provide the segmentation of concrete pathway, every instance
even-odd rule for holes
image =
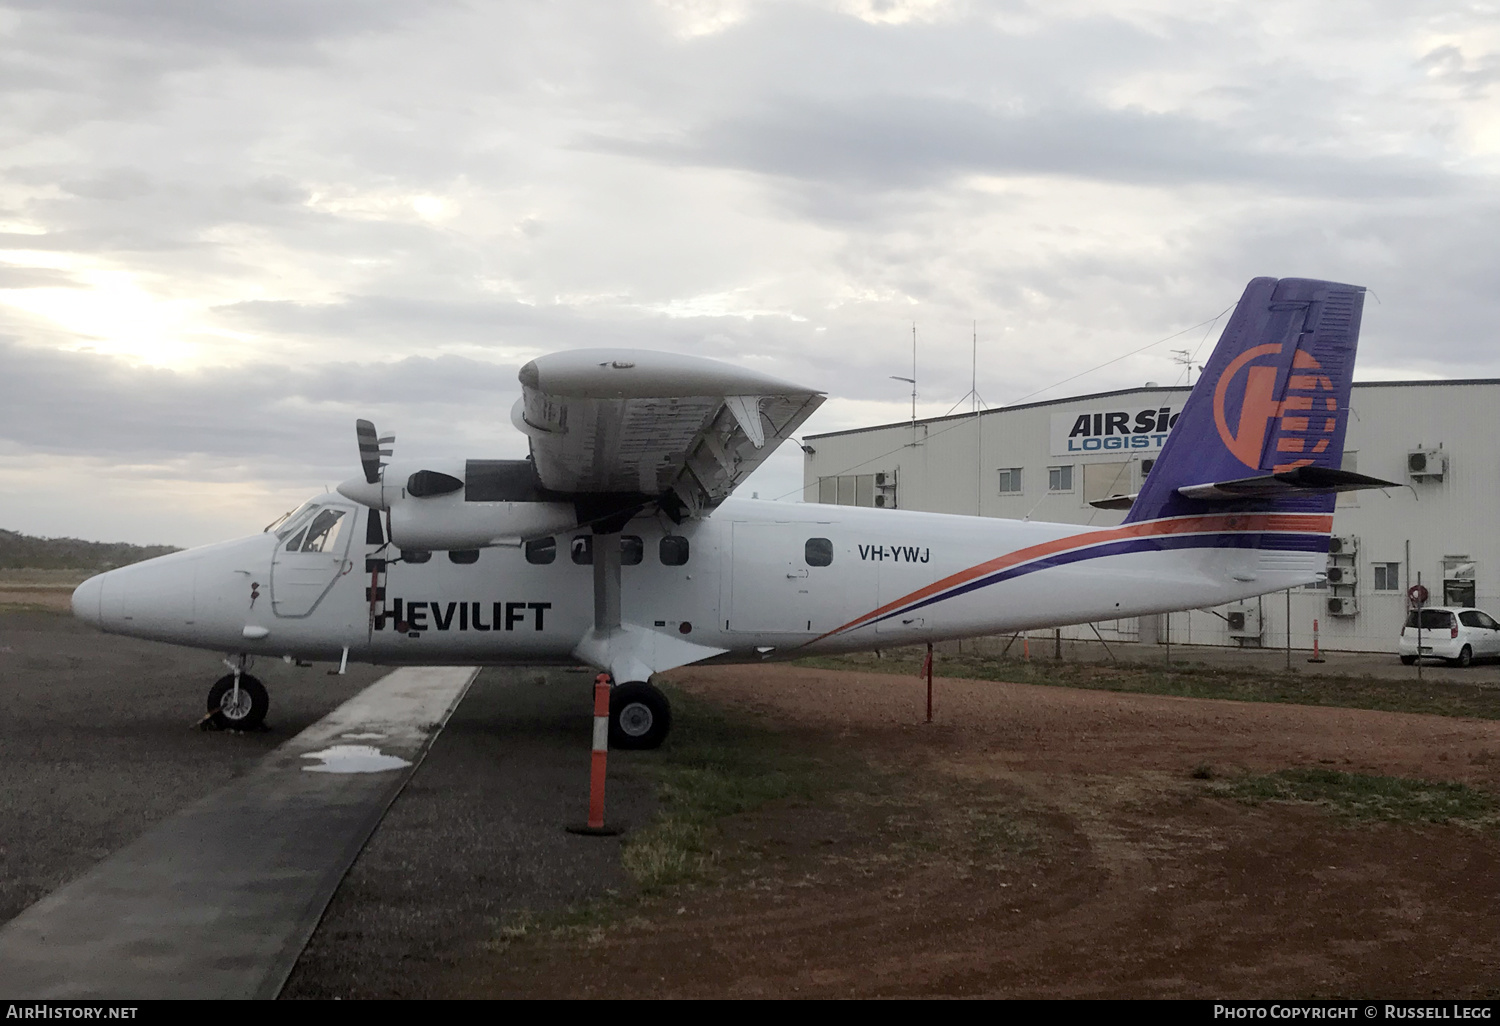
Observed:
[[[31,906],[0,929],[0,996],[13,999],[78,998],[275,998],[344,875],[478,673],[471,668],[410,668],[394,671],[265,757],[254,770],[233,780],[156,827],[79,878]]]

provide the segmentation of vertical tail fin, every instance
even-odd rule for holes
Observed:
[[[1259,278],[1251,280],[1127,517],[1126,523],[1226,509],[1223,503],[1182,496],[1177,489],[1310,467],[1340,469],[1364,289],[1320,280]],[[1333,493],[1303,490],[1276,497],[1240,500],[1239,509],[1331,513]]]

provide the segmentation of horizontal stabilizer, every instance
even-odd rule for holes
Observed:
[[[1208,501],[1223,501],[1253,498],[1274,498],[1299,493],[1328,494],[1338,492],[1399,487],[1399,484],[1345,470],[1309,465],[1266,475],[1178,487],[1177,493],[1187,498]]]
[[[1131,494],[1114,494],[1101,499],[1089,501],[1089,505],[1097,509],[1116,510],[1131,509],[1139,493]]]

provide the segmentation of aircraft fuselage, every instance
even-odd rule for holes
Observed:
[[[710,516],[675,526],[663,516],[638,517],[623,528],[620,603],[622,622],[722,652],[718,660],[790,658],[1207,606],[1313,581],[1322,561],[1318,536],[1326,540],[1326,518],[1269,523],[1261,515],[1185,518],[1112,529],[903,511],[730,499]],[[366,540],[369,510],[338,496],[323,496],[274,532],[172,554],[92,578],[74,596],[75,613],[107,631],[227,652],[317,660],[347,659],[382,664],[527,664],[576,661],[575,650],[594,623],[592,549],[601,539],[582,529],[557,536],[554,546],[494,547],[463,553],[433,552],[422,562],[397,560],[398,550]],[[319,551],[304,551],[316,517],[344,513],[338,534]],[[1294,541],[1279,551],[1223,546],[1224,537],[1259,538],[1270,529]]]

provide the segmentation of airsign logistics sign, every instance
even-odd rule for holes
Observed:
[[[1170,405],[1136,410],[1077,411],[1052,414],[1050,424],[1051,454],[1057,456],[1113,453],[1122,450],[1144,455],[1159,452],[1181,413]]]

